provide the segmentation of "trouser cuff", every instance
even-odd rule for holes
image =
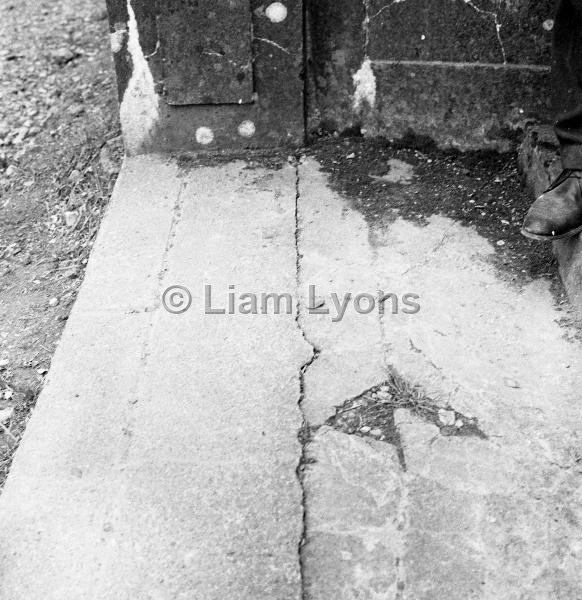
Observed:
[[[567,145],[562,145],[560,151],[561,160],[563,169],[582,170],[582,144],[569,144]]]

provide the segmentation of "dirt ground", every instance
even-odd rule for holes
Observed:
[[[0,4],[2,86],[0,90],[0,484],[4,481],[14,452],[36,399],[82,279],[89,252],[118,171],[122,152],[117,114],[116,88],[109,43],[105,3],[88,0],[8,0]]]

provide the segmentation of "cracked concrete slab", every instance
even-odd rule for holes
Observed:
[[[575,329],[561,321],[565,315],[555,305],[548,283],[539,280],[521,287],[501,279],[489,259],[494,250],[475,230],[444,217],[434,215],[425,227],[402,219],[376,225],[373,232],[345,198],[329,191],[326,177],[309,158],[299,169],[306,181],[297,208],[302,224],[300,252],[307,273],[311,265],[334,265],[320,275],[327,289],[343,291],[346,281],[365,292],[388,288],[395,293],[416,292],[422,309],[415,315],[387,312],[380,317],[353,315],[350,324],[333,328],[326,322],[302,314],[310,340],[317,340],[319,355],[305,373],[304,410],[310,424],[316,431],[323,416],[334,416],[334,408],[382,383],[384,376],[370,384],[376,365],[422,387],[435,406],[454,410],[478,422],[484,437],[448,437],[436,424],[420,419],[408,410],[395,410],[395,420],[405,457],[406,471],[395,459],[392,445],[375,457],[346,449],[368,443],[338,431],[331,437],[325,427],[316,432],[306,453],[312,460],[303,468],[307,506],[305,568],[306,582],[313,581],[310,599],[331,597],[322,581],[333,582],[336,598],[453,599],[573,599],[582,596],[582,517],[580,510],[582,444],[579,432],[582,424],[580,342]],[[378,571],[379,578],[390,572],[390,581],[361,577],[362,571],[345,564],[350,551],[359,560],[368,560],[359,550],[363,542],[375,543],[377,514],[394,516],[398,504],[400,525],[396,539],[387,533],[384,541],[392,550],[393,568]],[[369,521],[353,508],[348,517],[342,508],[363,484],[353,485],[360,474],[369,479],[365,493],[384,494],[371,511],[361,502]],[[340,519],[343,532],[356,528],[363,534],[356,540],[342,535],[341,551],[329,556],[334,544],[320,534]],[[341,356],[344,348],[351,348],[352,364],[346,355],[343,369],[320,358]],[[386,493],[386,481],[399,476],[403,485]],[[370,475],[370,464],[387,475],[380,481]],[[311,379],[330,382],[328,395],[316,383],[310,384]],[[327,238],[315,216],[323,213]],[[336,242],[325,244],[319,240],[331,238]]]
[[[0,502],[0,597],[13,599],[228,598],[450,600],[572,600],[582,596],[582,479],[580,342],[575,329],[565,323],[544,280],[520,286],[501,279],[490,261],[494,248],[473,229],[441,216],[432,216],[424,227],[400,218],[371,225],[331,188],[316,162],[256,168],[241,162],[187,169],[166,158],[152,157],[127,160],[89,265],[85,281]],[[379,419],[374,403],[383,401],[399,444],[367,428],[354,435],[335,429],[337,412],[365,397],[369,417]],[[355,295],[417,293],[421,312],[354,310]],[[292,308],[279,314],[240,314],[240,294],[290,294]],[[162,294],[170,285],[185,285],[191,292],[191,310],[178,315],[163,310]],[[412,399],[399,403],[388,382],[397,379],[419,385],[430,410],[416,410]],[[334,295],[352,294],[342,319],[334,319]],[[205,315],[205,283],[212,286],[212,306],[226,313]],[[480,435],[451,435],[450,428],[478,424]]]
[[[302,455],[297,433],[303,423],[299,408],[301,367],[312,354],[297,325],[295,315],[204,315],[204,284],[212,285],[218,297],[228,293],[231,283],[243,292],[296,292],[295,214],[296,172],[294,167],[248,169],[244,162],[180,172],[174,162],[156,157],[130,159],[126,162],[93,254],[82,290],[53,363],[50,376],[20,448],[0,502],[0,538],[1,598],[21,599],[76,599],[301,598],[301,581],[298,551],[303,525],[302,491],[295,472]],[[162,309],[160,295],[169,285],[186,285],[192,293],[192,309],[179,316]]]
[[[397,597],[400,569],[396,559],[401,553],[402,507],[407,500],[403,480],[404,476],[398,468],[398,460],[394,449],[382,443],[341,434],[323,426],[309,444],[306,452],[307,462],[303,479],[306,490],[306,528],[308,535],[302,550],[302,558],[306,567],[304,581],[305,597],[332,600],[358,598],[363,599]]]
[[[332,294],[343,298],[345,294],[376,293],[379,283],[373,268],[373,249],[370,245],[368,227],[360,216],[347,208],[328,187],[315,161],[306,158],[300,168],[298,218],[299,268],[300,322],[307,339],[318,350],[318,357],[304,374],[305,395],[302,408],[310,426],[322,425],[333,412],[334,407],[381,381],[386,375],[383,352],[383,341],[378,314],[359,315],[350,306],[341,322],[333,322],[336,312]],[[331,314],[312,314],[309,309],[318,307],[322,310],[329,310]],[[314,286],[315,306],[309,290],[310,286]]]

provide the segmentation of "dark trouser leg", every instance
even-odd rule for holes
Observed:
[[[555,130],[560,143],[563,168],[568,169],[582,169],[582,0],[560,0],[555,22],[554,33],[553,98],[556,119]]]

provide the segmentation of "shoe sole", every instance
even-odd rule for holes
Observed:
[[[531,233],[524,229],[521,229],[521,234],[530,239],[541,241],[551,241],[567,239],[573,237],[582,232],[582,225],[573,230],[558,236],[549,236]]]

